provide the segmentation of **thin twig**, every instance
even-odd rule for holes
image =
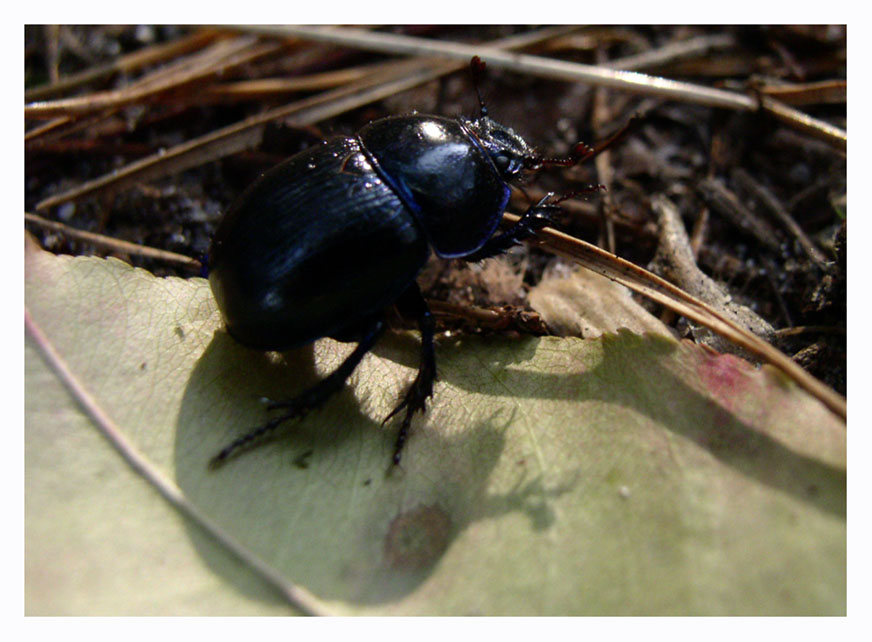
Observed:
[[[847,82],[840,80],[826,80],[828,81],[813,82],[798,84],[772,85],[761,85],[756,88],[761,94],[771,97],[789,105],[834,104],[842,104],[847,102]]]
[[[74,118],[70,116],[63,116],[34,127],[24,133],[25,149],[31,148],[34,144],[38,145],[47,140],[54,140],[91,126],[103,120],[112,115],[115,111],[108,111],[104,113],[97,113],[81,117]]]
[[[775,251],[780,251],[780,243],[777,236],[772,228],[742,204],[733,192],[728,189],[719,178],[706,178],[698,182],[697,188],[704,201],[715,211],[719,213],[740,230],[752,236],[765,246]]]
[[[732,174],[733,179],[742,187],[749,192],[758,200],[774,215],[776,219],[796,240],[809,257],[813,261],[823,270],[827,271],[826,258],[808,237],[799,225],[771,191],[757,181],[745,170],[738,168]]]
[[[730,34],[713,34],[694,37],[683,41],[667,43],[665,46],[602,63],[600,66],[614,69],[629,70],[647,69],[666,66],[673,63],[691,58],[703,57],[713,51],[733,48],[736,44],[735,38]]]
[[[71,370],[64,359],[25,308],[25,329],[47,364],[100,432],[137,474],[143,477],[166,501],[199,526],[245,565],[253,570],[283,595],[290,604],[304,613],[312,615],[325,614],[323,606],[312,594],[302,587],[289,582],[272,567],[231,535],[187,497],[180,487],[155,466],[125,435],[123,431],[106,412]]]
[[[719,285],[707,275],[702,272],[697,265],[686,229],[677,207],[665,196],[657,194],[652,197],[652,210],[656,214],[659,234],[657,250],[650,268],[684,290],[689,295],[696,298],[720,312],[741,327],[757,336],[769,340],[775,328],[749,308],[739,304]],[[713,341],[706,337],[701,340],[696,336],[698,342],[707,343],[720,352],[735,352],[735,346],[720,337],[712,337]]]
[[[548,331],[546,324],[537,313],[505,305],[502,309],[492,309],[469,305],[462,305],[436,300],[428,299],[428,306],[435,316],[468,321],[476,328],[487,328],[498,331],[505,330],[514,330],[538,336],[546,335]]]
[[[613,254],[616,250],[616,243],[614,223],[610,215],[614,205],[611,189],[613,181],[613,175],[610,149],[605,149],[595,157],[594,162],[599,182],[606,188],[599,202],[599,208],[603,225],[605,247]],[[598,87],[594,90],[591,123],[593,130],[598,137],[602,138],[603,127],[612,122],[613,118],[610,107],[610,91],[604,87]],[[602,48],[597,48],[597,61],[605,60],[605,53]]]
[[[386,66],[381,74],[373,74],[356,83],[285,105],[147,157],[69,190],[43,200],[36,205],[36,209],[43,210],[103,190],[119,190],[136,182],[156,179],[257,146],[261,140],[263,129],[266,123],[291,117],[296,125],[309,125],[420,85],[466,67],[468,60],[463,63],[413,59],[395,61]],[[492,42],[489,46],[513,48],[526,46],[561,33],[566,28],[560,28],[513,36]]]
[[[316,26],[258,26],[246,28],[255,32],[280,36],[294,35],[305,38],[388,53],[421,56],[434,56],[466,61],[476,54],[490,66],[541,77],[578,82],[586,82],[596,85],[725,108],[751,111],[757,108],[755,99],[742,94],[631,72],[498,50],[486,44],[470,45],[395,34],[365,31],[360,29]]]
[[[202,266],[201,262],[190,257],[169,251],[150,247],[99,234],[76,229],[59,222],[52,221],[31,213],[25,212],[25,221],[36,225],[44,229],[49,229],[60,233],[69,238],[88,243],[117,253],[140,256],[154,259],[196,270],[200,270]]]
[[[763,109],[779,120],[798,130],[808,134],[846,153],[847,145],[847,132],[830,124],[810,116],[783,103],[769,96],[761,96],[761,105]]]
[[[845,421],[847,416],[847,404],[845,398],[818,380],[781,352],[752,333],[742,328],[719,312],[663,279],[632,263],[607,252],[595,246],[546,226],[529,243],[535,244],[555,254],[566,257],[635,291],[687,318],[705,326],[778,368]],[[520,217],[509,214],[503,214],[509,224],[515,223]]]
[[[152,99],[185,86],[189,86],[211,76],[281,50],[282,45],[275,43],[259,43],[249,38],[239,38],[234,40],[218,42],[208,48],[157,69],[120,90],[98,93],[70,99],[31,104],[25,106],[25,116],[29,113],[35,117],[46,118],[56,114],[61,116],[43,125],[25,132],[25,145],[39,144],[48,136],[55,138],[66,136],[92,125],[114,114],[128,104],[142,100]]]
[[[439,76],[447,64],[413,60],[395,62],[390,73],[369,77],[360,82],[314,96],[274,109],[141,159],[69,190],[43,200],[36,205],[36,209],[43,210],[103,190],[117,191],[138,182],[158,179],[257,146],[261,140],[264,126],[269,122],[294,116],[294,124],[307,125],[339,114],[349,109],[380,99]]]
[[[158,94],[174,90],[224,72],[231,68],[279,51],[283,45],[276,43],[258,43],[254,38],[240,37],[232,40],[222,40],[188,58],[177,61],[121,89],[94,93],[79,97],[32,103],[25,106],[25,118],[44,118],[88,114],[109,109],[117,109],[133,103],[147,100]]]
[[[838,326],[821,326],[809,325],[807,326],[795,326],[776,330],[774,334],[780,338],[812,333],[847,335],[846,329]]]
[[[158,62],[201,48],[218,37],[219,32],[204,29],[179,39],[142,49],[115,59],[104,65],[91,67],[79,73],[64,77],[55,82],[39,86],[25,91],[25,102],[31,102],[48,99],[74,90],[82,86],[111,76],[118,73],[129,73]]]
[[[404,35],[365,31],[358,29],[319,26],[248,27],[258,32],[276,35],[294,35],[305,38],[389,53],[423,56],[438,56],[446,58],[467,60],[476,54],[489,65],[531,75],[575,82],[586,82],[594,85],[710,106],[746,111],[764,110],[791,125],[818,137],[839,149],[846,149],[847,134],[844,130],[792,109],[767,96],[762,96],[760,103],[751,96],[644,74],[497,50],[485,45],[470,45],[419,38]]]
[[[390,67],[392,62],[345,68],[331,71],[290,78],[264,78],[240,81],[212,86],[205,88],[204,93],[211,96],[230,97],[242,97],[249,98],[307,91],[322,91],[360,80],[374,74],[381,73]]]

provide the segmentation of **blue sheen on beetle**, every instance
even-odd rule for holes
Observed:
[[[282,412],[260,427],[235,440],[212,459],[215,466],[291,418],[300,418],[335,394],[385,329],[384,310],[395,303],[402,314],[416,318],[422,335],[420,366],[413,384],[389,418],[404,410],[392,462],[398,464],[414,413],[423,412],[436,376],[433,319],[415,280],[432,250],[439,256],[478,261],[505,251],[549,223],[561,199],[545,198],[529,208],[514,227],[494,236],[509,198],[510,184],[526,169],[536,169],[545,163],[568,165],[577,159],[543,160],[518,134],[489,118],[483,104],[480,118],[473,119],[414,114],[381,119],[368,124],[356,136],[338,137],[299,153],[266,173],[242,194],[218,226],[210,253],[209,281],[230,335],[244,345],[261,350],[285,350],[326,336],[359,344],[340,367],[315,386],[287,402],[272,405]]]

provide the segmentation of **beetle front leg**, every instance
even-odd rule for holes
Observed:
[[[467,261],[475,262],[501,254],[526,239],[534,236],[540,230],[553,222],[553,217],[562,210],[558,205],[547,202],[554,197],[554,193],[548,193],[537,203],[531,206],[515,224],[504,232],[489,239],[479,250],[463,258]]]
[[[417,284],[413,282],[395,304],[403,316],[416,317],[421,334],[421,349],[419,370],[414,382],[407,392],[402,402],[385,418],[384,423],[405,408],[405,414],[397,438],[392,464],[399,465],[401,458],[401,453],[406,441],[413,416],[416,411],[424,411],[426,407],[426,400],[432,395],[434,382],[436,378],[434,339],[435,324],[431,313]]]

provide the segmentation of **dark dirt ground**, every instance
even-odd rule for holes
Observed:
[[[574,143],[602,141],[637,113],[646,114],[643,123],[595,164],[540,173],[509,208],[518,214],[545,189],[564,194],[589,184],[605,183],[609,191],[570,200],[556,227],[645,267],[653,260],[659,242],[650,198],[662,193],[675,203],[687,228],[698,266],[776,328],[775,345],[840,393],[846,390],[846,157],[845,149],[765,113],[730,110],[490,69],[480,84],[491,115],[552,156],[566,155]],[[284,90],[268,94],[240,83],[254,79],[303,77],[390,60],[387,55],[296,41],[199,80],[85,115],[69,110],[53,131],[39,132],[51,119],[26,116],[25,169],[25,210],[68,226],[197,258],[204,255],[221,214],[259,173],[325,137],[353,133],[375,117],[411,112],[476,116],[479,105],[467,70],[460,72],[304,127],[286,119],[268,124],[259,143],[243,151],[207,158],[197,165],[154,180],[141,180],[117,190],[101,189],[56,205],[37,207],[43,201],[158,152],[316,92]],[[846,129],[846,27],[619,27],[597,26],[579,29],[526,52],[589,64],[602,64],[701,38],[709,50],[672,56],[639,70],[649,74],[754,95],[773,95],[811,116]],[[25,27],[26,102],[74,97],[123,88],[146,74],[205,48],[213,39],[145,66],[108,73],[65,90],[42,89],[56,80],[95,70],[120,57],[191,36],[191,27],[65,27]],[[427,298],[467,306],[525,308],[523,295],[506,301],[505,289],[472,277],[465,262],[457,260],[430,264],[420,280]],[[25,223],[45,248],[58,253],[115,255],[160,275],[196,276],[196,270],[84,242],[39,223]],[[478,43],[525,31],[520,27],[444,26],[383,29],[439,40]],[[535,284],[553,255],[526,249],[524,283]],[[676,319],[678,333],[687,331]]]

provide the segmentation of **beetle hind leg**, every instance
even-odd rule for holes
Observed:
[[[366,353],[370,351],[385,329],[385,322],[379,318],[362,335],[355,349],[338,368],[324,379],[287,402],[274,403],[269,406],[269,410],[284,410],[282,414],[231,442],[210,460],[210,467],[215,468],[224,463],[227,459],[273,432],[286,421],[304,416],[310,411],[322,406],[330,397],[339,391]]]
[[[432,315],[416,283],[414,281],[395,304],[403,315],[416,318],[421,332],[421,352],[419,369],[416,377],[401,403],[385,418],[384,423],[405,409],[403,421],[399,430],[392,461],[395,466],[400,463],[402,450],[406,442],[414,413],[426,410],[426,400],[433,394],[433,384],[436,378],[434,339],[434,323]]]

